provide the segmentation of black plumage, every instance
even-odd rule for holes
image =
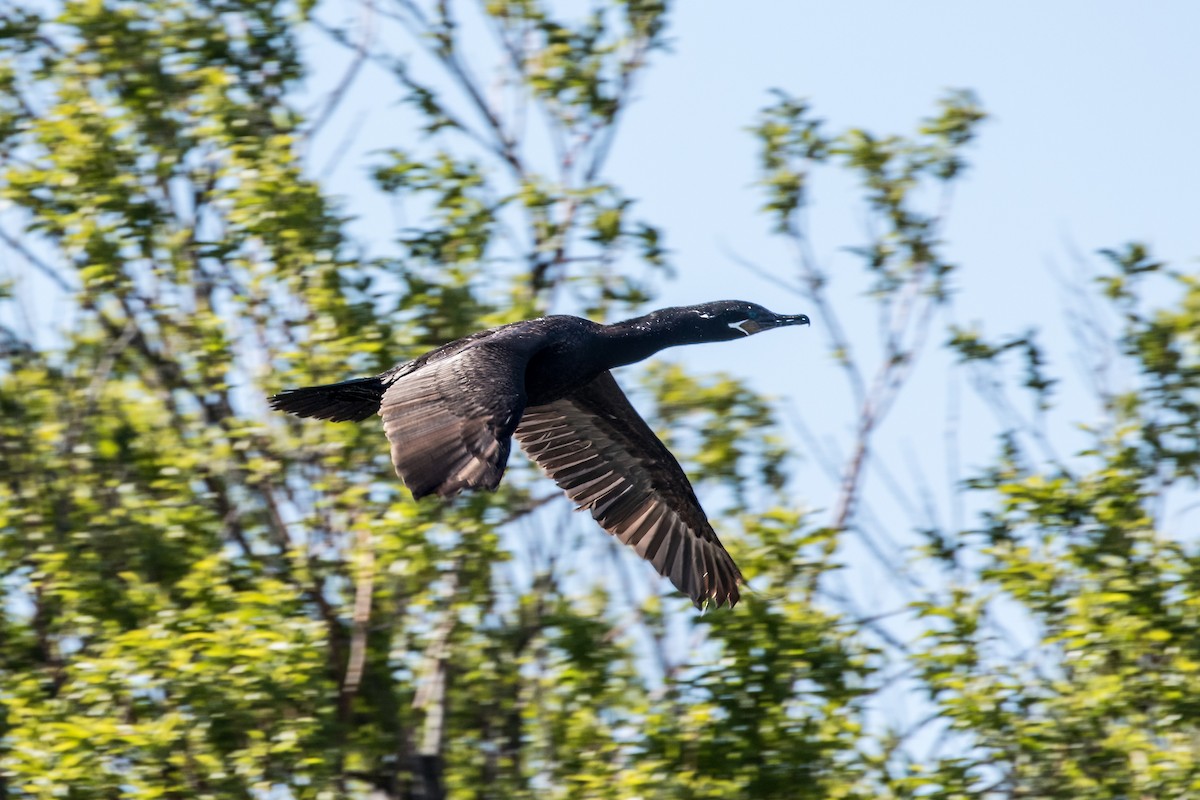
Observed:
[[[696,603],[736,604],[741,574],[714,532],[680,465],[632,406],[608,370],[642,360],[666,347],[736,339],[779,326],[810,324],[806,315],[778,315],[758,305],[737,301],[664,309],[610,326],[571,316],[550,316],[481,331],[445,345],[378,375],[330,385],[287,390],[269,399],[273,408],[297,415],[333,421],[361,421],[377,413],[382,417],[396,471],[417,499],[433,493],[446,497],[465,489],[495,489],[504,473],[514,436],[528,454],[582,510],[586,508],[603,528],[629,545]]]

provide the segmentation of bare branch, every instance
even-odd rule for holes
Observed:
[[[349,657],[342,686],[343,702],[348,703],[358,691],[363,675],[366,650],[366,635],[371,609],[374,584],[375,560],[370,534],[365,527],[359,526],[356,544],[358,553],[358,573],[352,621],[352,628]]]
[[[450,652],[449,640],[458,620],[453,598],[457,590],[460,564],[456,562],[449,575],[445,592],[446,604],[442,619],[426,649],[422,680],[414,697],[413,707],[426,713],[420,740],[417,747],[418,773],[423,785],[422,797],[432,800],[441,800],[445,795],[443,776],[443,754],[445,719],[448,701],[449,665]]]
[[[810,241],[799,221],[797,212],[796,218],[790,221],[787,236],[795,248],[802,279],[802,295],[816,306],[816,316],[820,317],[822,329],[828,331],[827,336],[838,363],[846,373],[857,405],[862,406],[866,398],[866,383],[854,357],[850,341],[826,292],[828,278],[820,268]]]

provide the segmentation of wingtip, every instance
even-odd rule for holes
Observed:
[[[719,587],[712,588],[709,593],[695,596],[691,598],[694,606],[704,613],[711,609],[719,609],[725,606],[732,610],[737,604],[741,598],[738,585],[745,582],[742,576],[738,573],[734,585],[725,590]]]
[[[707,591],[693,598],[693,602],[700,608],[702,603],[705,607],[719,608],[726,605],[730,609],[734,608],[741,598],[739,587],[745,584],[745,578],[731,558],[725,553],[726,559],[717,561],[714,567],[713,580],[709,585]]]

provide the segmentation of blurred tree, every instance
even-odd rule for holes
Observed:
[[[856,400],[855,431],[825,526],[789,497],[784,446],[770,405],[737,380],[654,365],[643,390],[753,586],[738,609],[698,618],[685,599],[647,593],[638,562],[565,514],[561,496],[517,457],[499,493],[414,504],[393,476],[376,427],[310,425],[267,414],[263,396],[280,388],[369,373],[471,330],[563,307],[602,318],[644,305],[668,268],[663,236],[605,176],[606,159],[637,80],[665,41],[666,3],[612,0],[574,17],[538,2],[483,3],[460,21],[453,3],[364,2],[358,27],[328,23],[316,3],[230,0],[80,0],[1,4],[0,238],[12,279],[0,284],[0,727],[0,789],[17,797],[639,797],[1184,796],[1195,789],[1195,732],[1187,687],[1197,662],[1195,553],[1157,533],[1156,497],[1196,475],[1198,296],[1192,278],[1177,309],[1148,313],[1136,287],[1163,270],[1141,248],[1111,255],[1120,271],[1102,287],[1126,321],[1123,357],[1142,370],[1143,385],[1106,396],[1112,422],[1076,462],[1046,461],[1036,429],[1010,425],[1002,461],[971,484],[990,505],[981,531],[931,530],[923,571],[945,570],[913,606],[922,624],[892,627],[877,614],[861,619],[828,587],[847,536],[872,537],[860,492],[874,437],[951,297],[952,266],[941,256],[942,214],[921,212],[922,189],[952,185],[983,112],[969,95],[953,94],[914,138],[826,131],[802,101],[780,94],[755,125],[773,227],[798,245],[798,291],[814,303]],[[300,157],[366,61],[388,69],[425,135],[377,156],[372,174],[380,190],[411,211],[391,255],[369,258]],[[839,320],[802,225],[809,170],[828,164],[860,176],[875,235],[861,251],[885,331],[877,365],[868,369]],[[1002,365],[1013,352],[1026,358],[1026,385],[1047,403],[1050,388],[1032,336],[994,344],[960,329],[950,343],[980,383],[1007,381]],[[303,32],[317,29],[345,47],[351,62],[334,92],[309,115],[299,111]],[[927,701],[946,747],[929,756],[878,719],[897,674]],[[1016,608],[1042,644],[1025,653],[997,645],[996,618]],[[424,56],[401,59],[374,27],[385,25]]]
[[[939,116],[926,122],[918,139],[876,138],[856,130],[828,139],[804,102],[782,94],[763,113],[756,131],[762,147],[762,180],[776,231],[796,245],[799,282],[785,285],[813,303],[855,401],[853,442],[842,462],[826,459],[840,486],[831,533],[853,535],[888,566],[882,542],[896,539],[898,528],[858,509],[867,464],[889,474],[872,445],[881,423],[921,352],[939,307],[949,321],[946,347],[995,419],[1002,450],[993,466],[955,487],[979,510],[979,524],[960,531],[940,524],[929,510],[909,521],[928,541],[908,563],[912,620],[862,620],[892,666],[875,674],[877,704],[893,681],[928,699],[927,715],[903,731],[884,725],[863,758],[863,774],[878,796],[977,798],[1189,798],[1200,790],[1200,730],[1192,684],[1200,664],[1200,555],[1194,535],[1180,535],[1178,521],[1194,517],[1200,458],[1200,280],[1156,261],[1142,243],[1102,252],[1109,269],[1088,268],[1096,284],[1073,286],[1073,329],[1101,419],[1083,428],[1088,444],[1071,458],[1059,455],[1050,426],[1083,423],[1051,416],[1057,379],[1048,374],[1035,332],[995,341],[953,323],[952,265],[939,258],[945,201],[932,216],[917,209],[924,188],[953,180],[965,167],[960,151],[984,116],[969,93],[946,97]],[[863,257],[884,335],[874,366],[858,354],[830,299],[830,278],[811,253],[804,214],[809,173],[834,159],[860,176],[872,214],[871,239],[855,251]],[[1013,387],[1030,395],[1031,416],[1012,398]],[[825,452],[815,437],[806,432],[813,453]],[[932,419],[927,437],[939,433]]]
[[[19,263],[0,376],[4,616],[2,769],[7,793],[35,796],[346,796],[376,791],[392,797],[573,795],[695,794],[755,781],[790,794],[789,776],[831,774],[820,766],[853,731],[837,717],[860,693],[867,667],[847,637],[801,601],[790,611],[749,602],[762,624],[737,641],[739,683],[712,669],[720,648],[679,649],[693,614],[644,594],[625,553],[600,569],[573,556],[572,524],[536,509],[561,494],[515,463],[501,492],[450,503],[412,503],[394,478],[374,428],[296,424],[267,414],[262,397],[278,388],[373,371],[476,328],[537,314],[555,299],[597,316],[642,305],[666,259],[657,229],[633,217],[631,200],[603,178],[603,165],[635,80],[663,41],[663,4],[614,2],[573,23],[533,3],[488,5],[478,19],[494,32],[507,91],[542,118],[550,152],[537,152],[517,123],[485,98],[447,3],[428,10],[403,2],[375,9],[421,44],[442,74],[430,84],[386,51],[364,50],[362,36],[314,20],[310,2],[78,2],[47,11],[39,4],[5,4],[3,73],[3,241]],[[417,209],[392,258],[362,258],[343,218],[303,169],[299,153],[334,109],[337,94],[307,120],[291,94],[304,71],[297,34],[314,24],[364,58],[385,64],[423,119],[422,153],[391,150],[374,167],[379,188]],[[783,456],[766,406],[732,378],[705,382],[665,372],[661,388],[696,425],[692,452],[704,454],[702,478],[735,489],[738,511],[776,555],[799,534],[795,512],[754,513],[781,502]],[[802,663],[788,664],[761,695],[756,639],[779,632],[812,662],[834,660],[821,704],[800,714],[786,704],[761,721],[751,711],[789,688]],[[713,726],[757,731],[798,757],[769,777],[753,777],[763,752],[712,762]],[[787,732],[825,726],[822,744],[808,744]],[[769,476],[766,492],[749,498],[758,473]]]
[[[1085,430],[1090,443],[1075,459],[1058,458],[1035,423],[1006,429],[998,463],[968,483],[990,499],[979,529],[966,532],[955,549],[933,554],[969,577],[950,596],[920,604],[930,629],[914,661],[947,728],[963,733],[963,753],[943,765],[949,777],[945,785],[958,794],[989,792],[1004,797],[1184,798],[1200,791],[1200,717],[1193,686],[1200,664],[1200,553],[1194,536],[1170,533],[1195,505],[1200,427],[1200,285],[1194,274],[1171,273],[1136,243],[1119,252],[1106,251],[1113,273],[1098,279],[1110,308],[1093,301],[1084,309],[1082,336],[1104,411],[1101,423]],[[1046,407],[1049,382],[1041,375],[1037,348],[1027,337],[991,345],[960,331],[950,344],[992,380],[1005,352],[1020,351],[1036,409]],[[1146,297],[1170,297],[1171,305],[1156,309]],[[904,783],[927,783],[928,775],[908,775]],[[1157,279],[1162,284],[1147,292],[1147,282]]]

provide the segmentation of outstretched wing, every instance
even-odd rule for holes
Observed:
[[[494,490],[501,479],[510,453],[511,437],[525,407],[524,373],[529,354],[518,349],[479,343],[448,357],[425,365],[394,380],[385,391],[379,412],[391,447],[391,455],[396,471],[417,499],[433,492],[446,497],[464,489],[483,488]]]
[[[580,507],[588,509],[603,528],[634,549],[698,605],[705,600],[733,605],[739,600],[738,584],[742,576],[710,525],[682,468],[629,402],[609,372],[604,372],[590,383],[559,401],[527,409],[514,434],[524,450]]]

